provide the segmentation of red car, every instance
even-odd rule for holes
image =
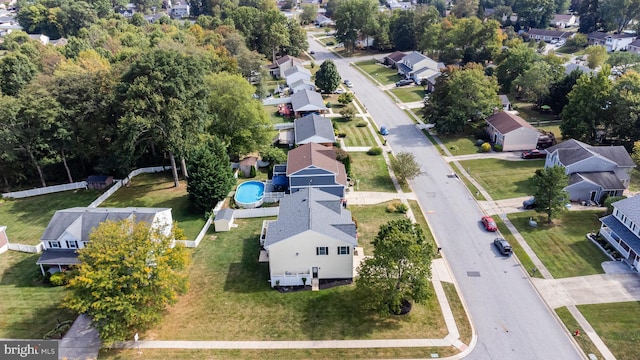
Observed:
[[[534,150],[523,151],[521,154],[521,158],[524,159],[533,159],[546,158],[547,154],[547,150],[543,150],[533,149]]]
[[[489,216],[485,216],[481,218],[481,221],[486,230],[489,231],[494,232],[498,230],[497,226],[494,220]]]

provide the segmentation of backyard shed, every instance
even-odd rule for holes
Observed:
[[[249,156],[240,161],[239,166],[240,171],[241,171],[246,178],[251,177],[251,168],[254,168],[255,171],[257,171],[257,165],[258,157],[254,156]]]
[[[215,231],[218,232],[226,231],[230,231],[233,224],[234,216],[234,210],[229,208],[225,208],[218,212],[215,217],[214,220]]]
[[[111,185],[113,182],[113,176],[101,175],[93,175],[88,177],[86,181],[87,183],[87,187],[90,189],[104,189]]]

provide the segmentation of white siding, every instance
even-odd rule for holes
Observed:
[[[523,127],[512,131],[504,135],[503,151],[516,151],[534,149],[536,148],[539,135],[539,132],[533,129]]]

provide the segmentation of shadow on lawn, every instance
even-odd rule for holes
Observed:
[[[243,241],[241,263],[230,263],[224,287],[224,291],[229,291],[243,293],[261,292],[271,290],[268,282],[269,278],[268,263],[259,263],[259,247],[258,235],[251,234],[240,241]]]
[[[42,283],[40,276],[41,272],[39,267],[36,263],[40,256],[40,254],[29,254],[23,253],[23,258],[12,265],[6,268],[2,274],[0,281],[0,286],[27,287],[50,287],[47,285]],[[6,257],[17,254],[11,251],[8,254],[2,255],[6,258],[2,260],[7,262]]]
[[[78,316],[72,312],[57,305],[42,306],[31,309],[28,315],[22,316],[19,321],[7,323],[3,328],[4,337],[15,339],[39,339],[43,338],[45,334],[51,330],[55,329],[57,324],[69,320],[74,320]]]

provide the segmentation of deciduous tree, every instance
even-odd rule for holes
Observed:
[[[607,52],[605,47],[601,45],[594,45],[587,47],[584,51],[587,56],[587,64],[589,68],[594,69],[604,64],[608,57]]]
[[[315,84],[322,92],[327,93],[331,93],[335,91],[340,84],[341,78],[333,61],[329,59],[323,62],[320,66],[318,71],[315,75]]]
[[[426,239],[422,228],[417,224],[412,224],[409,219],[404,218],[391,221],[381,226],[379,231],[373,242],[374,248],[373,257],[365,259],[358,271],[359,275],[356,281],[357,290],[365,306],[384,315],[400,313],[404,302],[410,302],[423,303],[430,295],[429,287],[430,269],[433,256],[433,247]]]
[[[172,246],[172,240],[185,238],[175,223],[168,236],[164,229],[151,228],[149,224],[135,219],[126,219],[115,222],[108,220],[102,223],[92,231],[87,247],[79,250],[78,258],[80,262],[75,276],[70,279],[68,286],[70,291],[64,303],[66,307],[76,312],[89,315],[103,342],[107,344],[132,338],[135,332],[144,331],[159,321],[166,307],[176,302],[178,295],[187,292],[187,277],[184,272],[189,262],[189,257],[184,247],[180,245]]]
[[[36,67],[28,57],[18,52],[14,52],[7,55],[0,60],[0,89],[4,95],[16,96],[23,87],[30,83],[35,76],[37,71]]]
[[[569,183],[569,176],[567,175],[564,167],[556,165],[552,167],[547,167],[537,170],[533,178],[535,189],[534,194],[537,206],[537,211],[543,212],[547,214],[547,219],[550,224],[562,211],[566,210],[566,205],[569,201],[569,197],[568,193],[565,189]]]
[[[421,172],[420,166],[415,159],[414,155],[408,152],[400,152],[391,158],[391,168],[400,183],[404,183],[415,178],[422,173]]]

